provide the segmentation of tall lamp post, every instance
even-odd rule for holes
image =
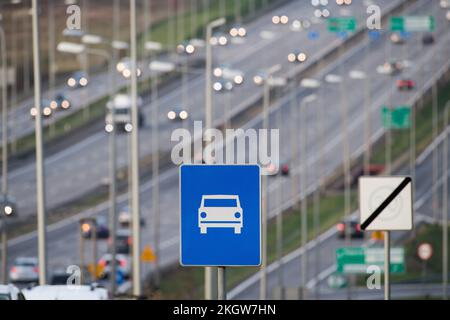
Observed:
[[[262,260],[260,270],[260,300],[267,300],[267,208],[267,172],[263,172],[262,181],[262,228]],[[268,120],[270,100],[270,89],[274,83],[272,75],[277,72],[281,69],[281,65],[278,64],[273,66],[266,70],[265,78],[258,79],[254,77],[254,82],[258,83],[262,80],[263,88],[263,129],[268,129]]]
[[[213,115],[212,86],[212,49],[211,40],[213,29],[224,25],[226,21],[225,18],[219,18],[207,24],[206,31],[206,70],[205,93],[205,129],[212,129],[214,116]],[[215,273],[212,267],[205,267],[205,299],[210,300],[215,298],[217,290],[216,289],[217,282],[213,280],[215,277]],[[205,163],[210,164],[214,161],[209,156],[205,159]],[[209,137],[206,137],[206,141],[210,141]]]
[[[116,280],[115,274],[116,266],[116,259],[114,258],[116,254],[115,240],[116,220],[116,166],[117,168],[116,159],[116,129],[113,124],[109,131],[109,152],[110,154],[109,159],[110,163],[109,168],[109,191],[111,235],[113,240],[111,246],[112,253],[111,284],[111,291],[113,295],[115,294]],[[114,76],[115,76],[112,56],[106,50],[87,48],[85,44],[81,44],[66,42],[62,42],[58,44],[57,49],[60,52],[79,55],[80,54],[90,54],[105,57],[108,62],[108,75],[110,83],[109,87],[111,123],[114,124],[115,113],[114,100],[115,85]],[[93,37],[89,38],[84,38],[84,42],[94,44]],[[91,39],[92,41],[86,40]]]
[[[47,269],[46,240],[46,227],[45,204],[45,182],[44,161],[43,163],[44,155],[43,145],[42,126],[41,97],[41,85],[40,54],[39,29],[39,4],[38,0],[32,0],[32,25],[33,47],[34,88],[34,95],[36,112],[35,121],[35,131],[36,167],[36,178],[37,200],[37,216],[38,246],[39,274],[39,285],[46,285]]]

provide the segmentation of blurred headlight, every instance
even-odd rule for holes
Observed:
[[[218,40],[217,37],[211,37],[210,39],[210,43],[213,47],[214,46],[218,44]]]
[[[132,125],[128,123],[127,123],[124,128],[126,132],[131,132],[132,130]]]
[[[70,102],[68,100],[64,100],[61,104],[62,108],[64,109],[68,109],[70,106]]]
[[[51,115],[52,111],[53,110],[49,107],[45,107],[43,110],[43,115],[47,117]]]
[[[131,76],[131,71],[128,69],[124,69],[122,73],[123,77],[128,78],[132,77]]]
[[[227,38],[225,36],[221,36],[219,39],[219,44],[223,46],[227,44]]]
[[[243,82],[243,76],[239,75],[238,75],[234,77],[234,82],[239,85],[240,84],[244,83]]]
[[[168,119],[173,120],[176,118],[176,112],[174,111],[169,111],[167,115]]]
[[[287,24],[289,20],[289,18],[285,15],[284,15],[280,17],[280,20],[281,24]]]
[[[221,77],[223,73],[223,72],[221,68],[218,67],[214,69],[213,73],[215,77]]]
[[[272,23],[275,24],[279,24],[280,22],[280,17],[278,16],[273,16],[272,19]]]
[[[125,65],[123,62],[119,62],[118,64],[117,62],[116,69],[119,73],[122,73],[126,66]]]
[[[246,29],[242,27],[240,27],[238,31],[238,35],[241,37],[245,37],[246,35]]]
[[[187,45],[185,51],[186,49],[186,53],[190,54],[194,53],[195,49],[195,48],[192,44],[188,44],[190,45]]]
[[[56,109],[58,106],[57,102],[55,101],[51,101],[50,106],[52,109]]]
[[[301,62],[302,62],[306,61],[307,57],[305,53],[299,53],[297,56],[298,61]]]
[[[213,86],[213,88],[215,91],[219,91],[222,90],[222,86],[223,87],[221,83],[219,82],[215,82]]]
[[[263,83],[263,78],[261,76],[257,75],[253,77],[253,80],[255,84],[260,85]]]
[[[105,126],[105,130],[107,133],[111,133],[113,130],[113,125],[111,124],[106,124]]]
[[[37,115],[37,109],[34,107],[33,106],[30,110],[30,114],[33,118],[34,117]]]
[[[238,30],[235,28],[230,29],[230,33],[229,31],[230,36],[235,37],[238,35]]]
[[[296,60],[296,55],[294,53],[290,53],[288,56],[288,61],[291,62],[295,62]]]
[[[188,118],[188,114],[187,111],[183,111],[185,110],[181,111],[179,114],[179,117],[183,120],[187,119]]]
[[[4,213],[7,215],[11,215],[13,213],[13,209],[10,205],[6,205],[4,208]]]
[[[73,78],[69,78],[67,82],[68,86],[72,87],[76,86],[76,80]]]
[[[82,87],[83,85],[83,87],[87,85],[88,84],[88,80],[84,77],[82,77],[79,82]]]

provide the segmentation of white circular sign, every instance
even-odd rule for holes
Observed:
[[[433,253],[433,251],[432,246],[428,243],[423,243],[418,246],[417,253],[420,259],[425,261],[430,259]]]

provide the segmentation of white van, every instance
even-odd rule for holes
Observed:
[[[201,234],[206,234],[209,228],[233,228],[235,234],[240,234],[243,227],[243,210],[240,204],[239,196],[235,195],[202,195],[201,204],[198,210],[198,224]]]
[[[115,125],[119,130],[127,132],[132,132],[131,117],[131,98],[129,95],[121,94],[117,94],[112,101],[107,102],[107,113],[105,119],[105,129],[108,133],[112,131]],[[141,127],[144,125],[144,116],[138,108],[138,126]],[[139,96],[137,103],[139,109],[142,105],[142,100]],[[114,118],[114,125],[112,122],[112,113],[113,109],[115,111]]]
[[[93,285],[70,285],[41,285],[43,286],[38,286],[28,289],[22,291],[27,301],[28,300],[109,300],[108,291],[104,288],[100,288]]]

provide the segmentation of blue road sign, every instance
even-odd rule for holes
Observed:
[[[368,32],[369,38],[374,41],[375,41],[380,39],[381,35],[380,31],[376,30],[369,30]]]
[[[337,33],[337,37],[344,40],[348,37],[348,33],[345,31],[340,31],[338,32]]]
[[[320,35],[318,31],[309,31],[308,34],[308,39],[313,40],[314,40],[318,39]]]
[[[184,266],[258,266],[261,262],[261,212],[260,167],[256,165],[188,165],[180,166],[180,263]]]

